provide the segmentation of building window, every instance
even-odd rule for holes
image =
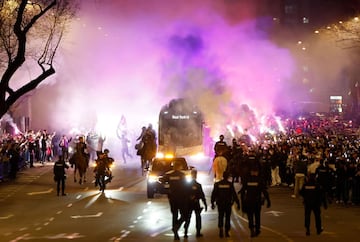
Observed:
[[[296,6],[294,5],[285,5],[285,14],[290,15],[295,14],[296,12]]]

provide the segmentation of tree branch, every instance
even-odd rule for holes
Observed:
[[[37,78],[32,80],[28,83],[17,90],[14,92],[8,94],[10,94],[6,100],[5,103],[7,107],[9,107],[13,104],[22,96],[28,92],[35,89],[41,82],[47,78],[55,73],[55,69],[51,66],[49,69],[40,74]]]

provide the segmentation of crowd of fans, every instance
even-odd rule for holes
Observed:
[[[56,132],[50,132],[45,129],[37,131],[30,130],[23,133],[21,132],[16,132],[12,134],[8,132],[2,132],[0,136],[0,182],[9,179],[15,179],[17,171],[26,168],[30,168],[34,167],[34,164],[45,165],[46,162],[54,161],[55,157],[62,155],[65,161],[69,161],[71,153],[73,153],[77,143],[82,136],[87,145],[87,153],[89,156],[90,160],[94,161],[97,157],[96,152],[103,149],[105,138],[102,136],[97,135],[92,132],[85,134],[68,135]]]
[[[261,174],[269,186],[285,186],[294,187],[293,197],[297,196],[305,178],[311,173],[316,173],[319,180],[325,184],[329,201],[347,204],[360,204],[360,164],[359,160],[360,144],[358,127],[354,127],[351,121],[344,121],[335,117],[315,116],[310,116],[306,118],[288,119],[284,122],[285,131],[272,134],[266,133],[256,140],[249,143],[243,141],[250,140],[243,137],[233,138],[231,144],[223,155],[228,160],[228,168],[235,182],[241,182],[241,177],[245,175],[250,166],[249,162],[258,162],[261,167]],[[43,130],[36,132],[31,130],[26,132],[12,135],[5,133],[0,137],[0,180],[16,178],[17,171],[25,167],[33,167],[35,161],[41,164],[52,160],[62,149],[59,145],[63,137]]]
[[[251,142],[243,142],[250,139],[250,137],[237,137],[232,139],[231,145],[227,145],[228,149],[221,153],[228,160],[228,165],[227,169],[232,173],[233,181],[241,181],[241,177],[246,177],[252,162],[258,162],[261,169],[261,174],[263,178],[268,186],[286,186],[293,187],[294,191],[292,197],[296,198],[306,178],[311,174],[315,174],[319,182],[322,183],[328,200],[347,205],[353,204],[360,205],[360,165],[359,158],[360,144],[358,128],[353,126],[352,121],[345,121],[336,117],[316,116],[310,116],[306,118],[292,119],[287,119],[284,126],[285,131],[274,134],[266,133],[256,140]]]
[[[54,138],[56,133],[48,133],[47,130],[43,130],[36,132],[29,130],[28,132],[15,134],[3,133],[0,138],[0,180],[9,179],[15,179],[17,171],[22,169],[26,167],[34,167],[34,161],[43,165],[43,164],[52,160],[57,153],[58,149],[55,149],[54,143],[55,139]]]

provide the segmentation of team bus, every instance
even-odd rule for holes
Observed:
[[[158,154],[159,156],[168,154],[176,156],[191,156],[203,153],[203,128],[204,122],[202,114],[198,107],[192,104],[192,102],[186,99],[179,98],[171,100],[170,102],[162,107],[159,115],[158,132]]]

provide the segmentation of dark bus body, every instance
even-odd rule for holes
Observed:
[[[204,126],[203,116],[200,110],[188,100],[184,99],[172,99],[167,105],[163,106],[159,114],[158,149],[158,154],[170,154],[177,156],[196,155],[203,152],[203,124]]]

